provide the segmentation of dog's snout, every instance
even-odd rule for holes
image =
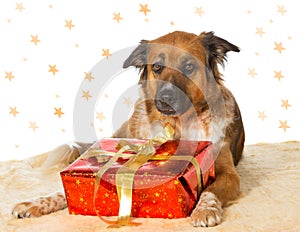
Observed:
[[[159,101],[168,105],[170,105],[174,104],[175,100],[176,102],[176,96],[175,98],[174,94],[170,93],[162,93],[161,96],[158,97],[158,99]]]
[[[155,102],[158,110],[164,113],[165,114],[172,114],[176,113],[175,109],[175,104],[177,100],[175,94],[170,91],[161,91],[156,97]]]

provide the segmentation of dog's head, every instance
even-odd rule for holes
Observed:
[[[153,99],[156,107],[162,114],[170,116],[176,116],[184,114],[192,105],[196,105],[204,100],[209,83],[214,82],[220,84],[222,80],[218,68],[218,64],[222,65],[226,59],[226,53],[229,51],[239,52],[239,48],[225,40],[214,35],[214,32],[202,33],[198,36],[190,33],[176,31],[151,41],[143,40],[137,48],[132,53],[124,63],[123,67],[135,66],[141,70],[140,82],[147,98]]]

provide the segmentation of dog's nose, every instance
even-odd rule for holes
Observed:
[[[166,104],[170,106],[175,103],[176,98],[175,96],[169,93],[170,94],[161,94],[163,95],[159,96],[159,99],[158,99],[161,103]]]

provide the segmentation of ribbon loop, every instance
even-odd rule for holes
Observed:
[[[117,221],[110,221],[98,215],[102,220],[109,224],[110,228],[125,226],[136,226],[140,224],[132,221],[133,219],[131,216],[133,183],[136,171],[148,161],[151,160],[186,160],[192,163],[195,167],[198,180],[198,195],[202,189],[200,168],[196,159],[192,156],[177,156],[173,157],[159,156],[154,156],[156,152],[155,147],[162,145],[173,137],[174,133],[174,129],[167,123],[163,131],[158,134],[144,144],[133,144],[125,140],[120,140],[116,148],[119,151],[109,159],[96,174],[94,189],[94,206],[95,204],[95,200],[102,176],[108,170],[110,166],[120,158],[124,156],[129,157],[129,160],[116,172],[116,185],[118,197],[120,205]],[[124,152],[132,152],[135,154],[124,154]],[[101,151],[100,156],[104,155]],[[107,155],[111,157],[111,154]]]

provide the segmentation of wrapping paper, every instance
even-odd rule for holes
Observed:
[[[197,201],[200,192],[210,183],[214,180],[215,176],[212,152],[212,146],[210,142],[200,141],[172,141],[170,140],[156,148],[156,152],[153,158],[140,167],[135,173],[132,194],[132,201],[131,216],[136,217],[167,218],[180,218],[188,216],[191,212]],[[99,187],[94,195],[95,183],[95,177],[103,165],[117,152],[116,147],[120,139],[109,139],[102,139],[99,141],[81,157],[60,173],[64,187],[70,214],[113,216],[117,216],[119,211],[119,202],[116,185],[116,175],[119,169],[127,162],[130,157],[136,154],[127,153],[112,164],[106,172],[102,175]],[[197,167],[190,161],[193,156],[199,165],[201,173],[201,178],[197,178]],[[144,144],[146,140],[125,139],[134,144]]]

